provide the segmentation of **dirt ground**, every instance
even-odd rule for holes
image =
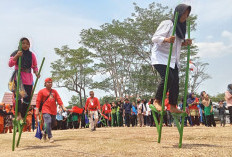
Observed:
[[[125,127],[121,128],[97,128],[97,131],[91,133],[90,129],[78,129],[59,131],[53,131],[55,143],[51,143],[45,142],[45,143],[34,137],[35,132],[27,132],[22,134],[21,142],[19,148],[16,148],[14,152],[11,151],[12,141],[12,134],[0,134],[0,157],[11,157],[17,156],[21,157],[42,156],[56,157],[57,156],[61,157],[63,156],[68,157],[80,155],[81,156],[89,156],[93,157],[98,156],[106,157],[110,156],[114,157],[121,156],[136,156],[140,157],[145,156],[199,156],[232,156],[232,127],[228,125],[225,127],[208,128],[203,126],[195,127],[188,127],[184,128],[183,145],[182,149],[178,147],[179,134],[176,127],[163,127],[162,134],[161,143],[157,144],[157,132],[155,127],[147,127],[139,128],[141,127],[129,128]]]

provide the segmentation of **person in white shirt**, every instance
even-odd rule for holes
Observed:
[[[162,110],[161,103],[163,95],[164,84],[165,80],[166,71],[168,60],[170,45],[170,43],[173,43],[173,47],[170,65],[168,81],[167,86],[167,93],[169,90],[169,101],[171,105],[170,111],[174,113],[180,113],[184,112],[180,110],[176,107],[179,93],[179,62],[180,58],[181,46],[185,46],[193,44],[191,39],[185,39],[186,29],[186,21],[191,11],[191,6],[186,5],[184,4],[180,4],[175,8],[174,15],[177,11],[179,14],[176,29],[176,35],[172,37],[174,18],[171,20],[166,20],[161,23],[153,36],[152,41],[154,44],[152,49],[151,62],[154,68],[157,70],[161,77],[161,81],[159,84],[156,94],[154,103],[153,103],[157,110],[160,111]]]
[[[147,112],[146,110],[147,120],[146,125],[149,126],[151,126],[151,117],[152,119],[151,114],[151,110],[149,106],[149,102],[147,103],[146,104]]]
[[[142,127],[144,126],[143,110],[143,102],[142,104],[140,99],[138,100],[137,101],[137,105],[138,115],[137,113],[138,123],[141,128]]]
[[[142,107],[143,111],[144,125],[147,126],[148,124],[147,125],[148,122],[148,109],[146,103],[147,105],[147,101],[145,99],[143,100],[142,101]]]

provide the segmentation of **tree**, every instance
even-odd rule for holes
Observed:
[[[109,103],[115,102],[116,103],[117,102],[116,98],[112,96],[106,96],[108,95],[104,96],[103,97],[99,99],[101,107],[102,106],[104,105],[107,100],[108,102]]]
[[[173,11],[166,6],[156,3],[152,3],[146,8],[140,8],[135,2],[134,5],[135,11],[132,16],[125,19],[121,22],[117,20],[113,20],[112,23],[106,23],[100,26],[100,29],[94,29],[92,28],[81,31],[81,43],[88,48],[92,49],[96,52],[96,56],[99,62],[96,66],[99,71],[107,76],[103,81],[94,83],[95,87],[107,91],[114,91],[116,97],[121,97],[126,94],[133,95],[141,94],[142,95],[152,95],[156,90],[157,85],[160,79],[156,70],[152,70],[150,63],[150,58],[152,50],[153,44],[151,40],[153,35],[160,23],[164,20],[171,19]],[[184,90],[184,81],[186,62],[187,48],[183,48],[181,57],[180,58],[181,62],[180,76],[181,94]],[[193,45],[191,48],[191,60],[198,61],[200,60],[197,56],[198,50],[197,46]],[[196,22],[197,16],[192,14],[190,18],[191,26],[191,31],[196,31]],[[204,70],[196,77],[198,84],[209,78],[205,77],[203,80],[201,76],[205,74]],[[194,91],[197,87],[197,84],[195,80],[194,87]],[[207,66],[207,64],[202,63],[201,66]]]
[[[81,33],[81,38],[82,38],[81,42],[86,46],[95,50],[97,59],[101,62],[95,65],[97,71],[108,76],[107,78],[100,82],[95,82],[95,87],[100,86],[100,89],[107,90],[113,90],[116,97],[122,97],[125,92],[126,88],[126,84],[129,82],[130,78],[131,71],[133,71],[134,65],[138,64],[135,57],[134,58],[131,52],[131,46],[128,42],[127,36],[130,34],[130,26],[125,23],[117,21],[113,21],[112,24],[106,24],[102,25],[100,30],[94,29],[83,30]]]
[[[214,102],[224,101],[225,99],[225,93],[219,93],[216,95],[211,97],[211,100]]]
[[[79,97],[75,95],[74,95],[70,98],[72,99],[68,102],[72,109],[73,106],[78,106],[80,108],[84,107],[81,105]]]
[[[212,78],[204,71],[206,71],[206,67],[210,64],[206,63],[202,63],[198,61],[198,62],[195,63],[197,69],[198,70],[189,77],[193,77],[191,78],[190,79],[190,89],[191,93],[193,92],[197,92],[195,91],[199,88],[200,84],[206,80]]]
[[[82,47],[77,49],[69,49],[68,46],[64,46],[60,49],[55,47],[55,53],[60,56],[60,59],[52,63],[51,64],[52,72],[51,70],[52,76],[52,77],[54,81],[58,87],[63,87],[69,90],[77,93],[79,97],[80,105],[82,108],[83,104],[83,103],[86,99],[86,88],[90,86],[92,82],[92,78],[91,76],[95,73],[91,66],[92,63],[93,65],[93,60],[91,59],[92,53],[86,49]],[[84,96],[84,101],[83,99]]]

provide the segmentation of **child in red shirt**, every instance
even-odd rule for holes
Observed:
[[[109,120],[110,119],[111,111],[111,106],[106,99],[104,106],[103,104],[102,109],[102,114],[106,115],[108,118],[106,121],[107,121],[107,125],[110,126],[111,126],[111,124]]]

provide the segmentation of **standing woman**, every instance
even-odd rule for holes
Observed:
[[[15,67],[15,73],[14,71],[15,77],[14,76],[15,83],[18,83],[16,82],[17,78],[18,64],[19,58],[21,55],[21,75],[20,84],[22,84],[26,94],[23,98],[23,103],[21,100],[22,98],[19,94],[18,103],[18,115],[17,120],[21,120],[23,119],[26,113],[27,107],[28,107],[32,92],[33,84],[33,77],[31,71],[32,68],[33,70],[33,71],[37,78],[38,77],[39,77],[38,73],[37,62],[36,58],[34,53],[33,53],[29,50],[30,46],[30,43],[28,39],[24,37],[20,39],[20,41],[22,44],[22,51],[18,50],[14,51],[11,55],[9,61],[9,67]],[[14,90],[14,95],[16,99],[16,90]],[[16,84],[15,88],[18,85]]]
[[[169,55],[170,43],[173,43],[173,47],[170,65],[170,67],[166,93],[169,91],[170,112],[176,113],[180,113],[184,112],[180,110],[176,107],[179,93],[179,72],[180,62],[179,64],[180,58],[181,46],[185,46],[193,44],[191,39],[185,39],[186,29],[186,21],[191,11],[191,6],[183,4],[179,4],[175,9],[174,15],[178,12],[179,14],[176,29],[176,35],[172,36],[174,21],[174,16],[172,20],[168,20],[162,21],[158,28],[153,36],[152,41],[154,44],[152,49],[151,62],[154,68],[157,70],[161,77],[161,81],[159,84],[155,97],[154,105],[158,111],[162,111],[161,101],[162,101],[164,85],[167,65]]]
[[[199,111],[197,105],[199,104],[199,100],[198,99],[194,94],[195,93],[191,93],[190,95],[189,93],[189,96],[187,100],[187,103],[189,107],[190,113],[192,123],[193,127],[195,125],[199,126],[200,125],[199,116]]]
[[[205,126],[211,127],[213,125],[215,128],[216,126],[216,124],[214,119],[214,115],[212,102],[209,97],[207,93],[204,91],[202,93],[201,91],[202,103],[204,106],[204,111],[206,119],[206,123],[207,125]]]

